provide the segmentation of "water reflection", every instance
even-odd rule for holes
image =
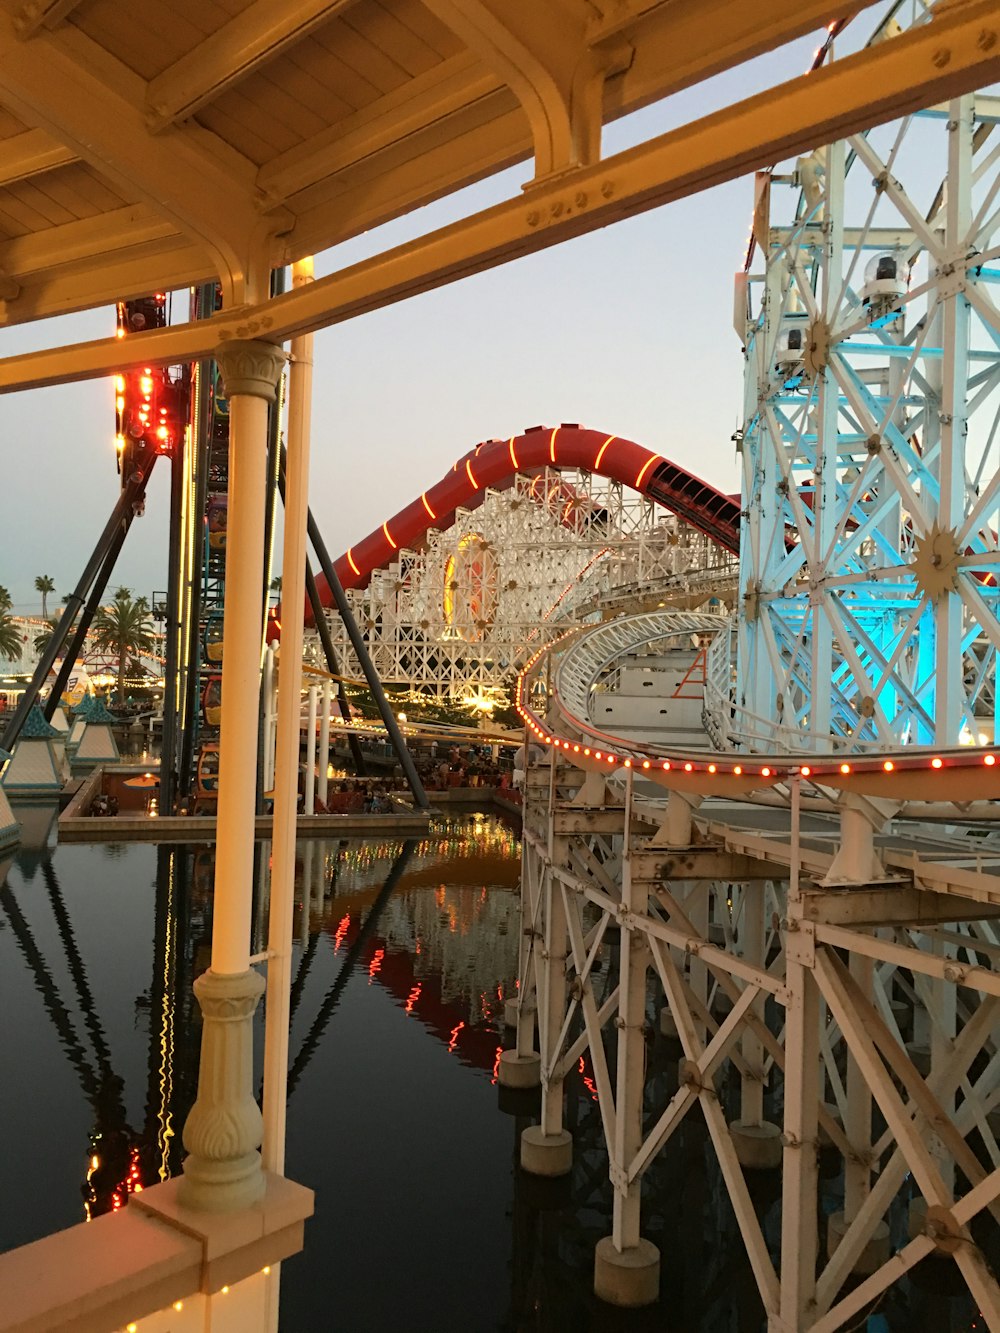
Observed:
[[[183,1152],[179,1134],[195,1094],[201,1031],[191,981],[209,962],[214,861],[211,849],[118,844],[56,847],[54,806],[18,811],[28,831],[25,843],[0,864],[0,960],[19,1027],[5,1033],[2,1068],[4,1086],[31,1086],[31,1097],[15,1100],[15,1140],[28,1144],[27,1157],[5,1154],[2,1177],[9,1196],[31,1198],[31,1207],[4,1220],[2,1248],[126,1205],[130,1194],[178,1171]],[[467,1066],[492,1070],[498,1033],[481,1036],[513,982],[514,954],[476,956],[477,925],[508,940],[519,845],[510,826],[479,816],[445,821],[429,837],[405,843],[349,840],[302,844],[297,865],[296,904],[300,938],[292,992],[293,1036],[289,1091],[296,1094],[353,979],[363,979]],[[255,921],[263,938],[267,904],[269,845],[260,845],[257,858]],[[42,1188],[28,1166],[32,1156],[55,1142]],[[308,1095],[314,1102],[329,1095],[329,1081],[321,1072]]]
[[[561,1183],[523,1177],[516,1166],[520,1133],[535,1117],[538,1100],[494,1087],[504,999],[513,992],[518,936],[518,841],[503,820],[468,816],[441,822],[424,840],[303,842],[298,853],[291,1023],[287,1170],[318,1192],[304,1252],[282,1265],[281,1329],[458,1330],[668,1329],[692,1333],[761,1333],[764,1319],[736,1224],[701,1115],[690,1115],[644,1180],[644,1233],[661,1248],[663,1293],[659,1306],[639,1313],[608,1311],[591,1296],[594,1244],[610,1230],[611,1195],[592,1065],[585,1055],[567,1081],[566,1118],[575,1144],[573,1174]],[[0,1069],[5,1137],[0,1186],[10,1205],[0,1215],[2,1249],[127,1204],[130,1193],[178,1171],[183,1151],[179,1135],[195,1092],[201,1027],[191,982],[208,964],[214,867],[211,849],[127,845],[109,857],[107,847],[53,846],[52,809],[29,819],[29,844],[0,863],[0,961],[6,1015]],[[973,1327],[968,1298],[946,1286],[952,1267],[929,1259],[861,1328],[947,1333]],[[647,1050],[647,1125],[653,1125],[677,1087],[679,1049],[651,1034]],[[776,1258],[781,1216],[777,1176],[763,1172],[747,1180],[771,1257]],[[269,846],[260,845],[255,870],[256,949],[262,947],[267,905]],[[618,984],[610,949],[597,973],[599,1006]],[[829,1213],[842,1195],[842,1176],[825,1176],[820,1207]],[[727,1114],[736,1115],[737,1080],[719,1083]],[[255,1030],[260,1057],[263,1014]]]

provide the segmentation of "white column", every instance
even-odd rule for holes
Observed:
[[[313,870],[315,846],[311,838],[306,840],[303,848],[301,890],[300,942],[303,948],[308,944],[311,908]]]
[[[189,1152],[180,1189],[184,1205],[220,1211],[246,1207],[261,1195],[264,1185],[260,1155],[261,1115],[253,1095],[252,1018],[265,982],[249,965],[252,902],[261,645],[261,589],[263,565],[268,403],[273,402],[285,357],[281,349],[266,342],[232,340],[216,353],[229,401],[230,418],[228,526],[218,813],[211,966],[194,984],[204,1018],[198,1095],[184,1128],[184,1143]]]
[[[289,1016],[297,802],[297,781],[300,747],[303,617],[286,610],[283,623],[276,730],[275,787],[268,948],[268,999],[265,1028],[263,1161],[267,1169],[279,1173],[284,1171],[286,1094],[289,1038]],[[312,376],[313,336],[308,335],[292,340],[289,375],[286,486],[282,570],[284,607],[304,608]],[[305,259],[293,266],[293,288],[313,281],[312,259]]]
[[[274,782],[274,710],[276,679],[275,674],[275,652],[273,644],[269,644],[264,654],[263,711],[264,724],[262,781],[264,791],[272,790]]]
[[[332,691],[332,682],[328,679],[323,683],[320,722],[318,792],[320,800],[326,805],[328,793],[328,775],[330,744],[330,730]]]
[[[316,735],[318,688],[314,685],[309,688],[308,697],[308,714],[306,748],[306,764],[304,788],[304,814],[309,815],[314,814],[316,783]]]

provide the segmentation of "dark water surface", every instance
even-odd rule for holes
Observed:
[[[675,1333],[761,1333],[761,1309],[700,1115],[690,1116],[647,1178],[644,1231],[662,1250],[662,1296],[656,1308],[631,1314],[603,1307],[591,1297],[594,1243],[610,1231],[611,1199],[590,1070],[585,1063],[568,1087],[567,1120],[575,1139],[575,1171],[568,1182],[537,1182],[515,1170],[519,1133],[532,1119],[532,1103],[501,1095],[494,1072],[503,1037],[503,1000],[514,993],[518,940],[518,843],[515,831],[496,815],[474,814],[441,821],[416,843],[319,840],[299,845],[286,1171],[316,1191],[316,1217],[307,1224],[305,1252],[282,1265],[281,1329],[288,1333],[384,1330],[671,1330]],[[54,846],[54,810],[24,806],[26,845],[0,862],[0,1119],[5,1133],[0,1161],[0,1250],[125,1205],[131,1190],[177,1172],[183,1153],[179,1135],[195,1092],[200,1028],[190,983],[209,963],[212,867],[210,850],[133,844]],[[938,1264],[919,1288],[892,1298],[859,1329],[949,1332],[973,1327],[950,1265]],[[677,1049],[650,1039],[647,1096],[655,1117],[676,1088]],[[754,1202],[773,1253],[781,1226],[776,1172],[751,1179]],[[269,846],[260,844],[256,923],[263,928]],[[838,1181],[824,1181],[824,1211],[837,1207]],[[260,1069],[263,1012],[255,1025]]]

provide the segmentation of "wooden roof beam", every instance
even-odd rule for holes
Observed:
[[[77,161],[76,155],[67,147],[42,130],[32,129],[0,141],[0,188],[18,181],[26,180],[45,171]]]
[[[263,199],[276,204],[396,144],[438,122],[465,110],[468,106],[502,87],[498,79],[475,58],[464,54],[449,59],[331,127],[271,161],[258,174],[257,185]]]
[[[86,36],[70,27],[23,44],[15,39],[11,24],[0,15],[0,101],[26,122],[41,129],[113,183],[126,199],[139,199],[205,249],[231,303],[259,299],[267,274],[268,236],[290,222],[279,215],[261,217],[255,206],[254,165],[199,126],[182,127],[166,138],[153,137],[147,132],[141,107],[145,83]]]
[[[43,27],[51,31],[58,27],[80,4],[82,0],[29,0],[14,14],[13,21],[15,32],[23,40],[33,36]]]
[[[536,182],[596,161],[600,154],[604,77],[628,66],[632,48],[614,38],[597,45],[588,44],[583,10],[576,19],[572,11],[554,4],[538,4],[536,0],[423,0],[424,5],[459,36],[515,94],[529,121],[534,147]]]
[[[148,83],[145,104],[146,122],[150,131],[157,132],[188,118],[222,92],[247,77],[263,65],[347,8],[354,0],[289,0],[279,5],[273,0],[256,0],[250,6]]]
[[[261,304],[225,312],[211,319],[131,336],[126,350],[118,339],[106,339],[0,359],[0,392],[103,376],[126,364],[171,364],[208,356],[226,339],[261,337],[276,341],[323,328],[589,232],[800,153],[817,143],[830,142],[1000,79],[1000,28],[996,0],[965,0],[899,37],[848,57],[578,171],[380,255]]]

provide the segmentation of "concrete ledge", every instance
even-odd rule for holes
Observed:
[[[72,1329],[74,1333],[103,1333],[162,1308],[199,1290],[202,1261],[201,1242],[131,1207],[58,1233],[0,1256],[0,1290],[4,1291],[0,1319],[2,1333],[46,1333],[54,1329]]]
[[[216,839],[216,816],[167,816],[151,818],[143,814],[108,817],[76,817],[64,815],[58,820],[60,842],[81,842],[146,841],[160,843],[214,843]],[[376,836],[420,836],[427,832],[432,814],[415,811],[385,814],[356,814],[299,816],[297,822],[298,836],[340,837],[362,834]],[[271,836],[273,825],[272,815],[258,817],[255,822],[256,837],[265,838]]]
[[[297,1252],[302,1246],[304,1221],[313,1211],[313,1191],[267,1172],[264,1197],[253,1207],[228,1214],[211,1214],[183,1208],[177,1201],[177,1179],[132,1195],[129,1207],[0,1255],[0,1333],[47,1333],[55,1329],[72,1329],[74,1333],[106,1333],[200,1292],[209,1295]]]

